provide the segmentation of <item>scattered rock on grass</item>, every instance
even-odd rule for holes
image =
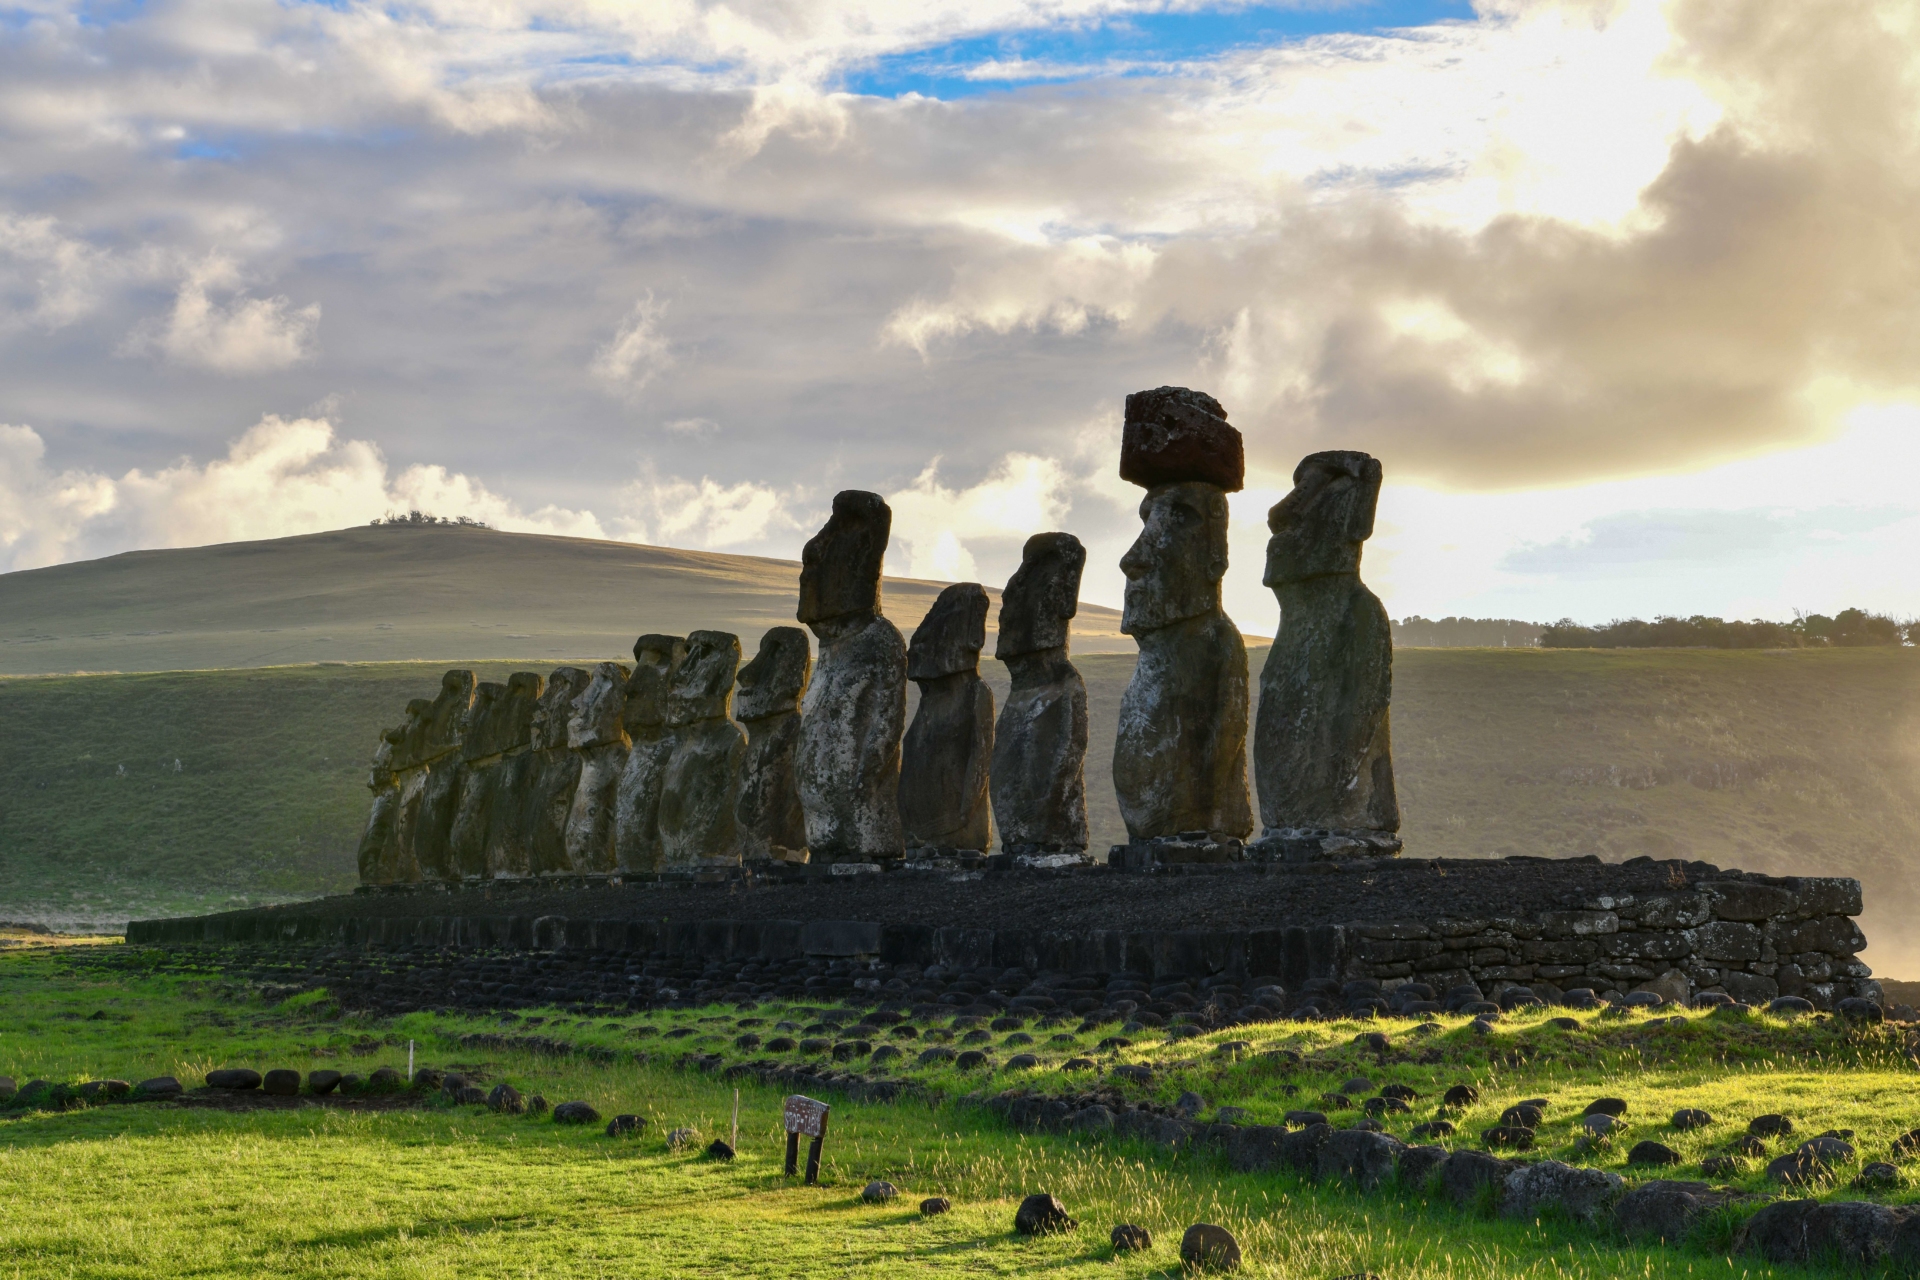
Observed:
[[[177,1078],[170,1076],[162,1076],[143,1080],[134,1086],[133,1095],[142,1100],[175,1097],[182,1093],[183,1089]]]
[[[1479,1099],[1479,1091],[1475,1086],[1468,1084],[1456,1084],[1448,1089],[1443,1096],[1443,1105],[1450,1107],[1466,1107],[1474,1105]]]
[[[1756,1117],[1750,1121],[1747,1130],[1749,1134],[1761,1138],[1770,1138],[1790,1134],[1794,1127],[1792,1120],[1783,1114],[1771,1113]]]
[[[1628,1165],[1669,1166],[1681,1163],[1682,1158],[1679,1153],[1664,1144],[1651,1140],[1644,1140],[1634,1145],[1628,1153],[1627,1161]]]
[[[1724,1196],[1712,1194],[1704,1183],[1659,1180],[1647,1183],[1627,1191],[1614,1208],[1614,1223],[1623,1233],[1632,1239],[1654,1239],[1676,1244],[1687,1236],[1700,1214],[1724,1201]]]
[[[1123,1223],[1115,1225],[1110,1234],[1110,1243],[1115,1253],[1126,1253],[1144,1251],[1151,1248],[1152,1238],[1148,1229],[1132,1223]]]
[[[1181,1241],[1180,1254],[1183,1264],[1190,1269],[1212,1271],[1232,1271],[1238,1269],[1242,1260],[1240,1247],[1235,1237],[1225,1228],[1211,1223],[1196,1223],[1188,1228]]]
[[[405,1085],[405,1079],[398,1070],[389,1066],[383,1066],[374,1070],[367,1078],[363,1090],[369,1093],[391,1093],[400,1091]]]
[[[1746,1161],[1739,1156],[1729,1155],[1720,1155],[1704,1158],[1701,1163],[1701,1172],[1706,1176],[1712,1178],[1729,1178],[1736,1177],[1744,1173],[1747,1167]]]
[[[588,1102],[575,1100],[561,1103],[554,1107],[552,1117],[554,1122],[564,1124],[589,1124],[597,1122],[600,1118],[599,1114]]]
[[[919,1209],[922,1216],[935,1216],[947,1213],[951,1210],[951,1203],[948,1198],[936,1196],[924,1199],[920,1202]]]
[[[1863,1189],[1886,1190],[1898,1187],[1901,1181],[1900,1172],[1896,1166],[1887,1162],[1872,1162],[1863,1167],[1855,1182],[1855,1186]]]
[[[1778,1016],[1792,1018],[1814,1013],[1817,1007],[1801,996],[1778,996],[1767,1003],[1767,1011]]]
[[[862,1201],[868,1203],[883,1203],[893,1200],[899,1194],[896,1186],[888,1181],[876,1179],[868,1183],[861,1192]]]
[[[1604,1115],[1615,1118],[1623,1117],[1629,1107],[1625,1100],[1615,1097],[1603,1097],[1591,1101],[1583,1111],[1583,1115]]]
[[[609,1121],[605,1130],[606,1135],[611,1138],[630,1137],[639,1135],[646,1127],[646,1118],[633,1114],[619,1114]]]
[[[705,1154],[706,1158],[730,1163],[736,1156],[735,1149],[725,1140],[716,1138],[706,1149]]]
[[[1062,1203],[1050,1194],[1040,1193],[1027,1196],[1021,1203],[1016,1213],[1014,1228],[1017,1233],[1025,1235],[1047,1234],[1074,1230],[1078,1224],[1069,1215]]]
[[[1602,1170],[1576,1167],[1557,1161],[1549,1160],[1515,1170],[1505,1178],[1501,1209],[1503,1216],[1522,1218],[1536,1217],[1543,1209],[1555,1208],[1573,1218],[1591,1223],[1600,1219],[1625,1190],[1625,1180],[1618,1175]]]
[[[265,1073],[261,1083],[263,1093],[275,1096],[297,1096],[301,1081],[300,1073],[290,1069],[272,1069]]]
[[[696,1129],[689,1127],[676,1127],[668,1132],[666,1136],[666,1144],[669,1150],[678,1150],[691,1144],[697,1140],[699,1135]]]
[[[486,1105],[496,1112],[507,1114],[523,1114],[527,1109],[527,1102],[517,1089],[504,1082],[495,1085],[486,1097]]]
[[[263,1080],[258,1072],[245,1068],[229,1068],[210,1071],[205,1077],[207,1086],[211,1088],[236,1091],[257,1088]]]
[[[1766,1176],[1771,1180],[1792,1186],[1806,1186],[1819,1184],[1827,1180],[1829,1173],[1827,1165],[1811,1152],[1797,1149],[1770,1162],[1766,1169]]]
[[[1493,1149],[1530,1150],[1534,1145],[1535,1135],[1533,1130],[1524,1126],[1503,1124],[1494,1126],[1482,1132],[1482,1140],[1487,1147]]]
[[[1671,1127],[1682,1132],[1708,1127],[1714,1122],[1710,1113],[1700,1109],[1686,1108],[1675,1111],[1670,1120]]]
[[[324,1096],[334,1091],[339,1085],[342,1079],[342,1073],[328,1068],[308,1073],[307,1086],[310,1092],[317,1096]]]

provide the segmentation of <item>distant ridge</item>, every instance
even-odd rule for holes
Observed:
[[[624,658],[641,632],[683,633],[700,627],[737,632],[750,656],[766,628],[792,624],[799,565],[794,561],[462,527],[400,525],[356,528],[279,539],[130,553],[0,576],[0,676],[106,671],[142,672],[268,666],[317,662],[524,660],[532,664]],[[1116,610],[1082,603],[1074,628],[1074,649],[1082,653],[1135,652]],[[883,594],[884,613],[909,635],[945,584],[887,577]]]

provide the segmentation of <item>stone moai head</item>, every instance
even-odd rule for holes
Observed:
[[[667,723],[669,692],[675,670],[685,657],[688,642],[680,637],[662,634],[647,634],[639,637],[633,647],[635,665],[627,686],[624,710],[624,723],[629,735],[659,728]]]
[[[740,642],[736,635],[717,631],[697,630],[690,633],[685,642],[685,655],[674,670],[667,701],[668,723],[677,726],[727,717],[741,654]]]
[[[1268,512],[1270,536],[1263,582],[1269,589],[1308,578],[1358,573],[1364,541],[1371,536],[1382,478],[1381,462],[1364,452],[1332,451],[1310,454],[1295,468],[1293,489]]]
[[[1227,567],[1227,494],[1243,486],[1244,450],[1240,433],[1227,422],[1225,409],[1208,394],[1183,388],[1163,387],[1127,396],[1120,476],[1149,490],[1139,509],[1144,530],[1120,562],[1126,577],[1122,630],[1131,635],[1220,610],[1220,584]]]
[[[782,626],[769,629],[762,637],[756,657],[739,670],[734,713],[742,721],[750,721],[797,710],[810,678],[812,661],[810,645],[806,632],[799,628]]]
[[[880,612],[880,582],[883,560],[890,535],[891,511],[883,499],[876,493],[848,490],[834,496],[830,521],[804,545],[796,619],[810,625],[849,615]]]
[[[502,749],[495,745],[494,720],[500,704],[504,702],[506,686],[493,682],[480,682],[474,687],[473,696],[464,719],[461,735],[461,754],[463,759],[470,761],[496,754]]]
[[[426,728],[425,748],[429,759],[451,750],[459,745],[461,733],[472,701],[475,681],[472,671],[450,669],[442,678],[440,693],[433,701]]]
[[[1024,544],[1021,564],[1004,587],[998,621],[995,657],[1002,660],[1028,653],[1067,647],[1071,622],[1077,611],[1077,598],[1086,559],[1085,548],[1075,536],[1061,531],[1035,534]]]
[[[497,750],[506,751],[525,746],[530,742],[532,719],[543,690],[543,681],[537,673],[517,672],[510,676],[505,687],[505,693],[494,709],[493,719]]]
[[[1144,529],[1119,564],[1127,579],[1123,600],[1122,631],[1130,635],[1219,611],[1221,584],[1228,562],[1227,536],[1228,510],[1225,495],[1217,487],[1200,481],[1157,485],[1142,501],[1140,511]]]
[[[908,678],[919,681],[977,670],[980,652],[984,646],[989,597],[983,587],[976,583],[956,583],[946,587],[912,635],[908,653]]]
[[[624,741],[623,714],[628,671],[621,663],[603,662],[595,665],[584,688],[574,702],[568,725],[568,747],[581,750]]]
[[[536,704],[531,723],[531,746],[539,751],[566,748],[568,728],[574,702],[587,686],[589,676],[584,670],[569,666],[555,669],[550,675]]]
[[[425,759],[427,731],[434,702],[427,699],[412,699],[406,704],[405,719],[396,730],[400,736],[396,746],[394,763],[396,768],[410,767],[419,764]]]

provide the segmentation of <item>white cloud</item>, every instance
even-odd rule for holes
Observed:
[[[360,524],[387,513],[417,508],[444,516],[469,515],[506,530],[604,537],[592,514],[551,507],[528,513],[473,479],[436,466],[412,467],[392,479],[379,449],[365,440],[339,439],[327,419],[267,416],[230,445],[225,456],[201,465],[187,458],[153,472],[134,469],[114,477],[80,468],[55,473],[46,467],[44,442],[31,427],[0,425],[0,563],[8,569],[29,568],[138,548],[188,546],[288,536]]]
[[[633,305],[609,342],[597,351],[589,368],[596,376],[625,393],[637,392],[673,362],[674,356],[660,325],[668,304],[656,301],[650,290]]]
[[[893,513],[892,538],[905,549],[907,564],[889,561],[889,573],[946,581],[977,580],[979,573],[974,544],[993,543],[1003,552],[1013,543],[1013,564],[1018,564],[1018,543],[1034,533],[1063,528],[1070,505],[1070,480],[1058,461],[1030,454],[1008,454],[980,483],[958,490],[939,483],[940,458],[933,459],[909,487],[886,496]]]
[[[135,329],[122,349],[129,354],[153,352],[174,363],[232,375],[260,374],[286,369],[313,358],[322,308],[317,303],[295,308],[287,297],[252,298],[238,291],[239,273],[235,264],[223,256],[211,255],[188,269],[167,319],[146,321]],[[224,302],[214,299],[214,290],[230,293]]]
[[[765,551],[774,543],[773,554],[796,555],[798,546],[791,539],[806,526],[790,509],[798,496],[748,481],[725,486],[705,476],[698,481],[648,475],[629,484],[623,492],[624,518],[617,524],[626,540],[700,549]]]
[[[62,231],[56,219],[48,216],[18,216],[0,212],[0,333],[13,326],[26,323],[51,331],[73,323],[92,309],[96,301],[94,278],[103,254],[85,242]]]

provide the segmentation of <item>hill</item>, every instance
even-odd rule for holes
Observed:
[[[0,675],[101,671],[125,672],[254,667],[328,661],[366,662],[521,659],[538,663],[625,656],[639,633],[717,629],[739,633],[749,655],[767,627],[793,624],[798,562],[583,539],[507,533],[475,527],[394,525],[206,547],[133,552],[96,560],[0,575]],[[1075,639],[1082,652],[1134,652],[1114,609],[1082,604]],[[888,577],[882,607],[909,634],[945,584]]]
[[[1690,857],[1759,871],[1857,875],[1867,884],[1866,928],[1876,971],[1897,976],[1920,973],[1920,938],[1907,923],[1920,905],[1908,868],[1920,835],[1920,653],[1907,649],[1747,651],[1413,649],[1396,654],[1395,749],[1409,855],[1474,857],[1513,854]],[[429,694],[446,663],[300,666],[245,670],[5,680],[0,688],[0,861],[0,917],[70,924],[189,912],[348,888],[366,801],[362,771],[376,733],[410,697]],[[1096,848],[1124,837],[1108,778],[1118,700],[1134,662],[1128,654],[1080,656],[1090,693],[1089,797]],[[498,678],[521,664],[471,662],[483,678]],[[1004,695],[1004,671],[989,661],[983,672]]]

